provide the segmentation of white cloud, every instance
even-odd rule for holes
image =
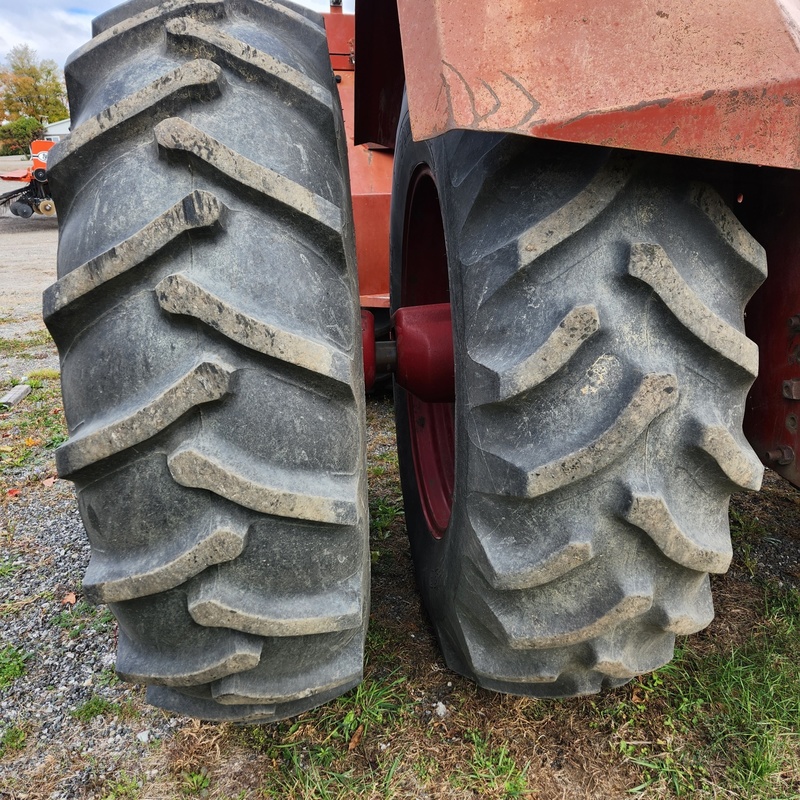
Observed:
[[[0,0],[0,19],[0,59],[5,60],[7,54],[15,45],[26,44],[33,48],[40,59],[54,59],[62,69],[67,56],[91,37],[91,19],[114,5],[113,0],[92,0],[79,7],[64,0],[41,0],[37,3],[28,5],[8,0]]]
[[[54,59],[62,69],[67,58],[71,53],[91,38],[91,19],[119,4],[113,0],[30,0],[26,3],[19,0],[0,0],[0,61],[4,61],[7,53],[17,44],[26,44],[35,49],[39,59]],[[322,11],[328,8],[327,0],[300,0],[300,4]],[[354,0],[345,0],[345,10],[353,11]]]

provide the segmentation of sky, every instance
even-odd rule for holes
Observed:
[[[115,0],[0,0],[0,62],[5,62],[7,53],[17,44],[27,44],[37,52],[38,58],[55,60],[62,69],[68,56],[91,37],[91,19],[118,4]],[[301,0],[302,5],[323,10],[327,8],[326,0]],[[352,3],[345,2],[345,10],[352,10]]]

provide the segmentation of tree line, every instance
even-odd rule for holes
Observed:
[[[26,45],[17,45],[7,55],[5,64],[0,65],[0,155],[27,154],[31,141],[42,136],[44,132],[44,125],[68,118],[69,114],[66,104],[66,92],[62,74],[56,62],[49,59],[39,60],[36,51]]]

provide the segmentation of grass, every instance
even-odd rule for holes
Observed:
[[[33,358],[33,354],[27,352],[33,349],[48,345],[52,345],[53,341],[48,331],[44,329],[40,329],[23,336],[11,338],[4,338],[0,337],[0,354],[20,358]]]
[[[75,719],[82,722],[87,723],[99,716],[118,716],[123,713],[123,708],[118,704],[107,700],[97,695],[94,695],[69,713]]]
[[[59,611],[54,620],[54,624],[66,631],[69,639],[77,639],[83,631],[90,627],[98,632],[108,632],[113,628],[114,616],[108,608],[101,608],[92,605],[81,599],[71,607]]]
[[[754,543],[767,535],[768,531],[761,521],[756,517],[742,513],[737,508],[732,508],[730,512],[730,530],[732,540],[738,548],[740,561],[751,577],[755,577],[758,569],[758,563],[754,549]]]
[[[51,369],[41,369],[29,373],[28,382],[32,389],[26,398],[9,410],[0,413],[0,488],[12,486],[9,470],[30,468],[39,465],[48,465],[43,474],[56,474],[52,462],[53,450],[67,439],[67,434],[60,394],[59,372]]]
[[[526,767],[520,770],[505,744],[492,745],[488,737],[475,730],[468,730],[463,738],[473,747],[468,769],[455,773],[450,779],[455,786],[471,790],[482,796],[490,795],[509,799],[523,797],[527,792]]]
[[[24,748],[27,737],[27,733],[23,728],[13,725],[9,725],[5,727],[0,735],[0,758],[2,758],[8,753],[21,750]]]
[[[619,742],[620,752],[641,770],[640,792],[655,785],[676,797],[716,797],[721,791],[738,797],[769,798],[800,796],[800,662],[797,657],[800,640],[800,592],[767,585],[764,590],[763,618],[741,644],[704,653],[693,644],[683,646],[672,663],[638,682],[638,704],[629,705],[625,713],[624,737]],[[781,794],[786,783],[794,786],[798,793]]]
[[[30,653],[26,653],[10,644],[0,648],[0,689],[4,688],[25,674],[26,664],[30,657]]]

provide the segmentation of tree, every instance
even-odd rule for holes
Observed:
[[[55,61],[47,59],[39,61],[35,50],[26,45],[16,45],[7,55],[8,64],[0,68],[0,119],[13,121],[23,117],[29,117],[41,122],[53,122],[66,119],[69,115],[65,102],[65,89],[62,76]]]
[[[39,120],[32,117],[19,117],[19,118],[0,127],[0,155],[27,155],[31,141],[43,136],[43,127]]]

